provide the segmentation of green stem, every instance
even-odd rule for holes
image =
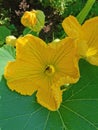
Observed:
[[[33,30],[31,30],[26,34],[30,34]]]
[[[32,34],[33,30],[31,30],[26,34]],[[35,36],[39,36],[39,32],[34,32],[36,33]],[[33,35],[34,35],[34,34],[33,33]]]
[[[88,14],[96,0],[88,0],[86,4],[79,14],[78,13],[77,18],[80,24],[82,24]]]

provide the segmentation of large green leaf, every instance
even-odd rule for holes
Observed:
[[[22,96],[16,93],[9,90],[3,77],[0,83],[0,126],[1,130],[98,130],[98,75],[98,67],[93,66],[84,61],[80,61],[80,65],[81,77],[78,83],[73,85],[68,89],[70,90],[65,91],[63,95],[63,101],[59,110],[55,112],[48,111],[48,110],[40,106],[36,101],[36,99],[35,94],[31,96]]]
[[[0,48],[0,81],[4,72],[4,68],[8,61],[13,61],[15,57],[15,48],[9,45],[4,45],[4,46]]]

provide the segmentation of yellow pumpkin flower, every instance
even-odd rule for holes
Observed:
[[[98,17],[95,17],[85,21],[86,22],[82,25],[80,25],[76,18],[74,16],[70,16],[66,18],[65,18],[63,22],[62,21],[62,25],[65,31],[68,35],[69,36],[75,39],[76,39],[78,48],[79,55],[83,58],[84,58],[89,62],[94,65],[97,65],[98,67],[98,35],[97,37],[98,31]]]
[[[34,28],[32,27],[35,25],[37,21],[36,15],[36,11],[34,10],[30,11],[26,11],[23,15],[21,19],[21,23],[26,27]]]
[[[16,42],[16,60],[13,62],[9,62],[6,67],[4,75],[7,80],[8,87],[13,91],[14,90],[22,94],[23,95],[31,95],[36,91],[37,91],[37,95],[36,93],[38,103],[39,103],[50,110],[54,111],[58,109],[62,101],[62,96],[63,90],[60,89],[60,85],[61,86],[65,84],[74,83],[78,81],[79,77],[79,73],[77,56],[76,49],[73,39],[69,38],[64,39],[55,44],[55,43],[46,44],[44,41],[39,38],[29,34],[25,36],[18,38]]]

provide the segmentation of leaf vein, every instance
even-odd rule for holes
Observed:
[[[62,105],[62,107],[68,110],[76,115],[82,119],[87,122],[91,125],[97,130],[98,130],[98,128],[94,125],[95,124],[83,116],[81,114],[74,111],[68,107],[64,105]]]
[[[22,130],[24,130],[28,124],[32,116],[36,113],[40,111],[41,111],[42,107],[39,108],[35,111],[31,113],[29,117],[24,126]]]
[[[50,114],[50,111],[49,111],[46,118],[45,124],[43,130],[45,130],[46,129],[49,118]]]
[[[68,129],[65,123],[64,122],[63,118],[59,110],[57,110],[59,116],[61,120],[63,126],[63,130],[68,130]]]
[[[96,98],[94,99],[70,99],[63,102],[67,102],[80,101],[98,101],[98,99]]]

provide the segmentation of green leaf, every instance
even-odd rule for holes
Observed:
[[[11,31],[5,26],[0,26],[0,45],[4,44],[6,36],[10,35],[11,33]]]
[[[4,72],[4,68],[6,65],[8,61],[13,61],[15,58],[15,48],[9,45],[4,45],[4,46],[0,48],[0,81]]]
[[[73,85],[68,89],[70,90],[65,91],[63,95],[63,101],[59,110],[55,112],[49,111],[43,107],[40,106],[36,101],[36,99],[35,94],[31,96],[22,96],[16,93],[9,90],[3,77],[0,83],[0,126],[1,130],[98,130],[98,75],[98,67],[90,65],[90,64],[82,60],[81,62],[80,60],[80,65],[81,77],[78,83]]]
[[[23,31],[23,35],[31,34],[35,36],[37,36],[37,32],[35,32],[32,30],[28,28],[25,28]]]

